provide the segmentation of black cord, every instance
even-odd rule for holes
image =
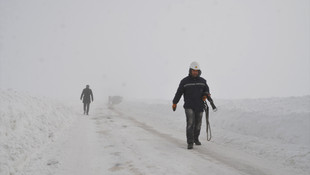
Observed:
[[[207,141],[210,141],[212,137],[211,129],[209,119],[209,108],[206,102],[204,102],[205,108],[204,108],[206,115],[206,127]]]

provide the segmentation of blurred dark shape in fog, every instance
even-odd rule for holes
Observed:
[[[109,96],[108,101],[108,103],[109,107],[113,107],[113,106],[121,103],[123,99],[123,97],[119,96]]]

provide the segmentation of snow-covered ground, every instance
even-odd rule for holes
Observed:
[[[242,174],[271,175],[310,174],[310,96],[300,97],[241,100],[215,100],[219,110],[215,112],[209,112],[213,138],[210,142],[206,141],[205,126],[205,119],[203,124],[201,136],[202,146],[195,146],[193,150],[187,150],[185,134],[185,115],[181,104],[179,104],[176,112],[171,111],[171,101],[155,100],[141,100],[125,101],[119,105],[110,108],[104,103],[98,103],[91,104],[91,111],[89,116],[82,115],[81,108],[78,115],[75,108],[68,108],[63,105],[47,99],[40,99],[12,91],[2,91],[0,114],[1,128],[0,137],[1,141],[0,170],[1,175],[12,175],[21,174],[30,175],[55,174],[59,175],[112,174],[183,174],[238,175]]]
[[[1,90],[0,93],[0,168],[0,175],[8,175],[17,174],[23,171],[27,163],[33,159],[36,159],[35,154],[43,149],[58,138],[58,136],[62,134],[62,130],[70,126],[71,122],[75,120],[76,116],[72,109],[58,102],[45,98],[41,98],[33,97],[25,93],[17,92],[13,90]]]

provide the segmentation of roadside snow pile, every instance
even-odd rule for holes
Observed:
[[[293,167],[301,172],[309,172],[310,168],[309,164],[310,160],[310,96],[305,96],[303,97],[271,98],[261,99],[233,100],[220,100],[217,102],[219,105],[219,112],[212,114],[211,122],[213,126],[215,134],[214,141],[220,144],[233,146],[234,147],[267,159],[274,161],[279,161],[286,166]]]
[[[223,129],[228,129],[232,132],[251,136],[260,137],[266,139],[271,139],[279,141],[283,143],[294,144],[309,146],[310,142],[310,95],[305,97],[278,98],[243,100],[222,100],[217,103],[221,104],[219,113],[214,114],[215,125],[219,126]]]
[[[0,175],[13,175],[20,171],[33,154],[43,148],[45,144],[47,144],[54,140],[60,130],[70,125],[74,117],[72,109],[49,99],[33,97],[23,93],[16,92],[12,90],[0,90],[0,168]]]
[[[212,143],[236,150],[239,150],[261,158],[275,162],[294,169],[302,174],[308,174],[304,172],[310,172],[310,96],[302,97],[275,98],[257,99],[227,100],[214,100],[218,108],[218,112],[210,112],[210,119],[212,131]],[[183,134],[185,144],[185,114],[181,103],[179,104],[176,112],[172,112],[172,101],[161,101],[143,100],[145,101],[127,102],[122,103],[118,108],[128,115],[135,116],[136,119],[149,125],[167,134],[177,137],[178,134]],[[205,120],[204,118],[200,137],[203,144],[207,144],[205,130]]]

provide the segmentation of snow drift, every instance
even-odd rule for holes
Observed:
[[[263,99],[229,100],[219,101],[221,111],[215,114],[212,121],[214,129],[218,131],[216,140],[218,143],[230,145],[234,147],[256,155],[260,157],[266,158],[272,161],[278,161],[287,167],[293,167],[302,172],[309,172],[310,168],[309,164],[310,160],[310,96],[306,96],[302,97],[272,98]]]
[[[14,174],[20,171],[33,154],[41,149],[47,144],[53,141],[61,130],[63,128],[70,124],[74,116],[71,109],[57,102],[44,98],[33,97],[24,93],[16,92],[12,90],[1,90],[0,93],[0,167],[0,175]]]

